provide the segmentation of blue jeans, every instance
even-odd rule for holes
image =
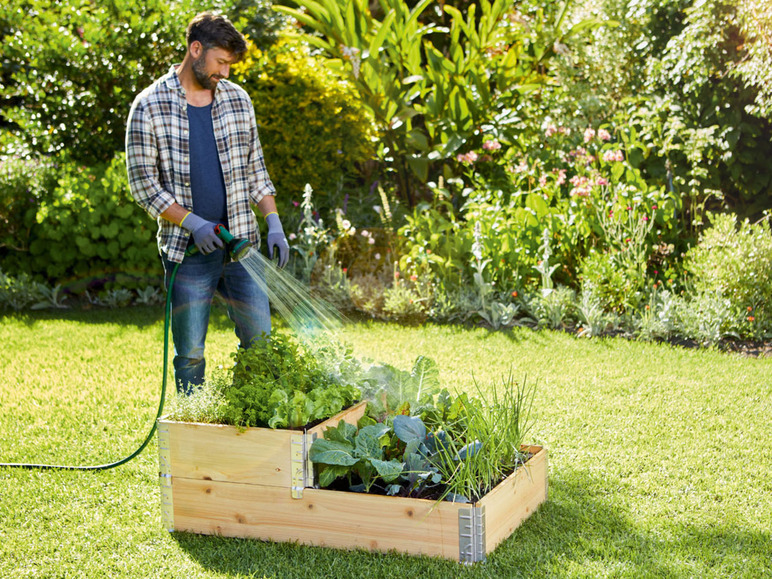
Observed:
[[[241,347],[248,347],[254,339],[270,333],[271,325],[269,302],[266,294],[240,263],[229,260],[224,250],[218,250],[206,256],[199,252],[185,257],[177,271],[172,290],[172,314],[171,325],[175,353],[173,362],[176,388],[179,393],[187,395],[191,393],[194,386],[203,384],[205,371],[204,351],[212,301],[216,292],[222,296],[226,304],[228,315],[235,325],[235,331]],[[164,257],[165,281],[167,289],[175,264]]]

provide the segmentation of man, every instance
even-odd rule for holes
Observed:
[[[167,282],[175,265],[180,263],[172,290],[172,333],[175,350],[174,367],[177,391],[188,395],[194,386],[203,384],[205,368],[204,348],[211,303],[216,291],[224,298],[242,348],[271,329],[268,297],[240,263],[229,260],[221,239],[215,234],[215,225],[222,224],[235,236],[259,244],[259,232],[251,204],[255,204],[268,224],[267,242],[270,256],[278,251],[280,268],[286,264],[290,250],[274,202],[275,189],[267,172],[256,126],[254,108],[246,92],[227,80],[231,65],[239,61],[248,48],[244,38],[226,17],[203,13],[193,18],[187,29],[187,52],[182,62],[137,96],[129,113],[126,140],[127,166],[132,197],[159,223],[158,242]],[[198,251],[187,251],[193,244]]]

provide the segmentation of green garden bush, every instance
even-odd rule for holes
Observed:
[[[320,57],[314,57],[306,44],[285,35],[272,47],[263,52],[252,45],[246,59],[235,68],[237,80],[249,93],[255,107],[259,133],[269,174],[277,189],[277,202],[282,211],[290,210],[292,201],[297,205],[301,202],[305,185],[309,183],[315,192],[317,208],[330,208],[334,203],[329,197],[336,193],[344,181],[356,177],[358,164],[370,159],[373,154],[371,123],[355,96],[352,88],[328,67]]]
[[[108,164],[86,167],[61,157],[51,167],[52,175],[45,173],[37,179],[31,174],[32,168],[43,166],[32,162],[9,162],[6,166],[27,166],[28,187],[37,187],[33,195],[18,185],[15,190],[3,188],[3,195],[14,194],[7,207],[23,207],[22,222],[25,228],[16,233],[17,246],[0,248],[0,258],[4,272],[12,275],[27,274],[47,283],[61,283],[69,290],[78,293],[90,288],[100,288],[114,283],[126,287],[135,287],[159,282],[161,271],[155,238],[156,225],[132,199],[129,193],[124,154],[119,154]],[[44,188],[37,182],[41,179],[47,184]],[[3,184],[10,180],[5,176]]]
[[[747,219],[739,222],[734,214],[710,214],[711,225],[700,237],[700,242],[685,255],[684,265],[696,295],[719,294],[729,301],[736,332],[742,335],[757,338],[768,337],[772,332],[772,233],[767,219],[751,224]]]
[[[0,262],[7,272],[20,270],[20,260],[25,260],[30,248],[30,235],[35,226],[38,207],[47,194],[56,186],[57,179],[53,163],[46,161],[11,157],[0,160]]]

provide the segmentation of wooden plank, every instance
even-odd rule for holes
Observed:
[[[333,417],[308,430],[308,433],[312,435],[322,436],[323,432],[328,428],[335,428],[341,420],[353,425],[356,425],[365,413],[367,405],[367,401],[362,401],[357,404],[349,408],[344,410]]]
[[[262,428],[251,428],[241,431],[234,426],[172,422],[164,422],[168,427],[172,477],[280,486],[286,489],[290,487],[291,467],[290,439],[293,431]]]
[[[291,487],[291,437],[301,431],[283,429],[255,428],[240,429],[234,426],[170,421],[162,419],[158,422],[168,430],[171,461],[171,473],[173,477],[223,481],[274,486]],[[307,433],[320,435],[328,427],[335,426],[343,419],[355,425],[365,411],[367,403],[363,401],[310,429]]]
[[[478,504],[485,506],[485,533],[486,553],[492,552],[500,543],[511,535],[513,531],[547,499],[548,466],[547,451],[541,447],[531,446],[527,451],[535,453],[527,463],[516,471],[480,500]]]
[[[175,530],[236,537],[246,537],[278,541],[296,541],[304,544],[342,548],[361,548],[379,551],[396,550],[402,552],[442,557],[458,561],[459,553],[458,528],[458,510],[466,505],[453,503],[314,489],[305,489],[302,499],[292,499],[284,489],[210,481],[173,479]]]

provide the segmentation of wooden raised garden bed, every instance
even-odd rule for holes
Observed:
[[[530,460],[475,504],[467,504],[336,491],[314,488],[313,468],[308,458],[308,449],[315,436],[342,420],[355,424],[366,408],[363,402],[306,432],[252,428],[242,431],[230,426],[181,423],[160,419],[159,438],[163,517],[167,530],[279,541],[294,541],[309,545],[403,552],[441,557],[468,563],[480,561],[517,528],[547,497],[548,462],[546,449],[536,446],[524,448],[531,456]]]

